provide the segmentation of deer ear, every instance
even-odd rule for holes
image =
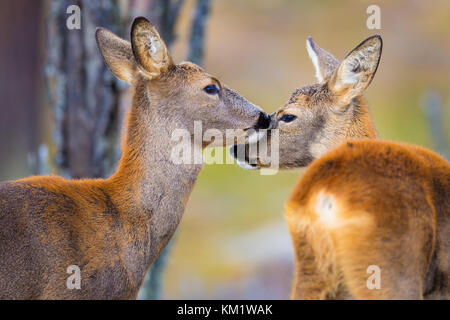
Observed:
[[[169,66],[173,64],[170,54],[165,43],[151,23],[146,19],[142,17],[134,19],[131,32],[131,44],[134,56],[140,69],[151,79],[156,78],[162,74]]]
[[[101,54],[108,67],[115,76],[120,79],[129,83],[131,83],[137,69],[137,65],[132,52],[131,43],[120,38],[108,30],[101,28],[97,28],[96,33],[96,40]]]
[[[331,54],[317,45],[310,36],[306,42],[306,47],[310,58],[315,68],[316,73],[316,77],[319,83],[321,83],[330,76],[335,69],[339,66],[339,61]]]
[[[329,81],[328,86],[331,91],[338,96],[341,102],[348,105],[354,97],[361,95],[371,82],[376,72],[380,59],[382,51],[382,38],[378,35],[374,35],[365,40],[349,53],[332,75]]]

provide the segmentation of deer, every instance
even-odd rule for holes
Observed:
[[[295,257],[294,278],[291,299],[449,299],[450,249],[450,165],[445,159],[430,150],[409,144],[379,140],[366,101],[362,95],[373,79],[378,67],[382,50],[382,39],[378,34],[365,39],[340,62],[332,54],[318,46],[310,36],[306,42],[307,50],[315,68],[318,83],[296,90],[285,105],[272,114],[272,123],[268,131],[267,144],[271,143],[271,130],[279,130],[279,168],[307,168],[285,205],[285,217],[292,240]],[[257,169],[269,166],[262,155],[251,155],[248,144],[233,146],[230,151],[244,169]]]
[[[71,180],[56,176],[36,176],[18,180],[2,182],[0,188],[0,299],[135,299],[148,269],[174,234],[203,164],[196,162],[176,164],[171,160],[171,150],[177,142],[170,137],[175,129],[182,128],[194,135],[194,121],[201,121],[204,131],[211,127],[223,133],[228,129],[237,129],[239,138],[250,129],[267,128],[270,123],[269,115],[196,65],[190,62],[174,63],[164,41],[151,23],[145,17],[139,17],[132,22],[130,42],[101,27],[96,30],[97,44],[107,66],[116,77],[130,84],[133,91],[132,106],[128,113],[122,141],[122,155],[116,170],[109,178]],[[78,288],[68,287],[69,266],[79,267],[80,284]],[[192,149],[203,149],[210,142],[202,139],[192,141]],[[222,142],[230,146],[234,138]]]

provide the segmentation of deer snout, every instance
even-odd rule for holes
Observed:
[[[265,129],[269,129],[271,124],[271,116],[268,114],[264,112],[260,112],[258,119],[256,123],[253,128],[256,130]]]
[[[263,137],[265,133],[264,131],[259,131],[262,130],[269,129],[271,124],[271,116],[266,113],[262,111],[261,111],[256,122],[253,126],[253,127],[247,129],[246,143],[248,144],[252,144],[256,143]]]
[[[255,146],[258,142],[264,135],[269,133],[273,125],[274,121],[272,116],[264,112],[260,112],[258,119],[254,126],[251,129],[251,134],[246,137],[246,144],[232,145],[229,150],[232,157],[236,159],[238,165],[243,168],[247,170],[252,170],[261,169],[257,163],[257,158],[254,157],[257,155],[250,156],[250,145]],[[258,131],[260,130],[269,130],[269,131]]]

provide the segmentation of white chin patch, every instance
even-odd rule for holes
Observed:
[[[241,161],[238,159],[236,159],[237,164],[242,168],[246,170],[256,170],[260,168],[257,166],[253,166],[245,162]]]
[[[250,136],[248,136],[246,140],[247,144],[253,144],[258,142],[265,134],[265,132],[258,132],[254,131]]]

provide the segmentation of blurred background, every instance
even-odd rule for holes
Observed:
[[[418,0],[378,1],[351,0],[347,1],[299,0],[200,0],[36,1],[0,1],[0,181],[36,174],[57,173],[68,177],[91,176],[107,176],[114,168],[120,154],[117,143],[123,112],[130,107],[127,86],[114,78],[104,65],[96,48],[94,34],[96,26],[106,27],[127,39],[132,18],[139,15],[147,16],[161,31],[177,63],[188,58],[203,65],[206,70],[268,112],[272,112],[285,103],[294,89],[315,82],[314,71],[305,48],[305,40],[310,34],[318,44],[341,59],[366,37],[379,32],[385,43],[379,69],[366,94],[373,118],[381,138],[412,143],[436,150],[448,158],[450,130],[450,2],[446,0],[422,1]],[[293,255],[288,231],[283,218],[283,205],[303,171],[284,171],[272,176],[261,176],[258,172],[241,170],[237,165],[207,165],[201,173],[174,240],[146,284],[147,291],[140,298],[185,299],[284,299],[289,297],[293,266]],[[81,9],[81,30],[66,29],[67,7],[76,3]],[[381,30],[369,30],[366,25],[368,6],[373,4],[381,7]]]

